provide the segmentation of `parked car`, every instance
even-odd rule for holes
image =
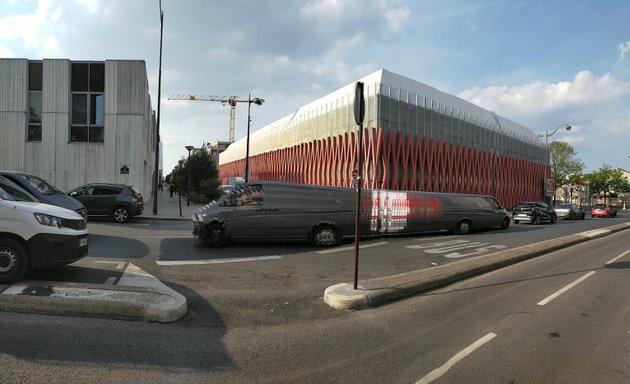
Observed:
[[[515,224],[517,224],[522,221],[527,221],[533,224],[537,225],[544,221],[552,223],[555,223],[557,219],[557,215],[554,209],[549,207],[545,202],[524,202],[517,204],[513,211],[512,217]]]
[[[614,205],[606,204],[594,204],[591,210],[591,216],[594,217],[615,217],[617,213],[617,209]]]
[[[64,208],[39,202],[36,197],[10,180],[0,176],[0,284],[9,284],[21,279],[30,269],[46,269],[56,266],[71,263],[80,259],[88,254],[88,231],[86,227],[86,219],[74,211]]]
[[[576,219],[583,220],[585,217],[585,212],[581,207],[576,204],[563,203],[556,206],[555,211],[558,219],[563,218],[566,220],[578,220]]]
[[[111,217],[115,222],[122,223],[126,222],[133,217],[142,214],[144,208],[142,195],[135,187],[123,184],[101,183],[94,183],[81,186],[70,190],[67,194],[81,202],[86,207],[88,216],[98,216]]]
[[[9,171],[1,170],[0,175],[15,183],[37,198],[41,202],[69,209],[78,213],[83,217],[87,219],[86,209],[84,205],[77,200],[67,195],[44,179],[34,175],[26,173],[14,171]]]

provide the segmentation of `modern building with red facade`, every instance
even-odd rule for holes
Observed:
[[[545,180],[549,172],[547,147],[531,130],[516,123],[464,100],[403,76],[382,69],[359,80],[365,84],[366,113],[363,140],[363,174],[364,188],[483,194],[495,196],[508,207],[513,207],[519,200],[543,200],[545,195]],[[355,87],[354,82],[299,109],[294,113],[250,134],[249,165],[249,180],[269,180],[295,182],[307,184],[348,187],[352,185],[352,170],[356,167],[358,127],[355,122],[353,106]],[[231,177],[244,176],[247,139],[243,138],[233,143],[220,155],[219,168],[224,184]]]

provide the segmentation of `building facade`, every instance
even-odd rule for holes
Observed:
[[[494,195],[508,207],[513,207],[519,200],[543,200],[545,196],[545,181],[549,174],[549,152],[545,144],[529,129],[457,97],[388,71],[382,69],[359,80],[364,83],[366,109],[363,140],[363,179],[365,188],[484,194]],[[255,132],[250,135],[249,179],[287,181],[319,185],[352,186],[352,172],[356,165],[356,148],[358,128],[354,120],[354,82],[320,99],[300,108],[294,113]],[[230,145],[219,157],[220,174],[224,184],[230,177],[243,176],[245,167],[246,137]]]
[[[97,62],[72,61],[65,59],[47,59],[36,61],[24,59],[0,59],[0,169],[28,172],[44,178],[64,191],[89,182],[113,182],[133,185],[148,197],[152,192],[155,157],[156,125],[151,103],[145,61],[109,60]]]

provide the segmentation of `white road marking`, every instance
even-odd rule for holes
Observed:
[[[116,269],[119,270],[123,269],[126,263],[127,262],[113,261],[95,261],[95,263],[100,264],[116,264]]]
[[[496,337],[497,335],[491,332],[486,335],[469,346],[457,354],[440,367],[434,370],[415,383],[417,384],[428,384],[444,375],[447,371],[464,358],[489,341]]]
[[[120,278],[117,285],[122,286],[133,286],[148,287],[155,288],[159,290],[170,290],[170,288],[163,283],[158,279],[149,273],[141,269],[135,265],[130,262]]]
[[[226,263],[245,262],[252,261],[273,260],[282,259],[282,257],[277,255],[273,256],[267,256],[243,258],[220,259],[204,260],[182,260],[164,261],[160,260],[156,261],[156,264],[162,266],[171,266],[194,265],[219,264]]]
[[[114,276],[112,276],[108,278],[104,284],[107,285],[114,285],[115,280],[116,282],[116,277]]]
[[[171,235],[138,235],[140,236],[136,236],[136,238],[150,238],[155,239],[174,238],[186,238],[193,239],[193,236],[191,235],[175,235],[177,236]]]
[[[606,265],[611,264],[613,263],[627,254],[630,253],[630,250],[627,250],[616,257],[605,263]]]
[[[539,306],[543,306],[575,286],[594,274],[597,272],[593,271],[590,271],[590,272],[579,278],[556,292],[543,300],[537,303]]]
[[[346,251],[353,250],[356,248],[353,246],[349,247],[335,248],[326,250],[316,251],[316,253],[321,254],[327,254]],[[360,249],[374,247],[388,244],[390,242],[379,242],[371,244],[360,245],[359,247]]]

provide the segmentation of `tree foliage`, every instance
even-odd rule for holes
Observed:
[[[576,178],[576,175],[580,175],[585,167],[582,161],[577,158],[577,154],[572,146],[566,142],[558,141],[553,141],[549,146],[551,161],[550,159],[551,175],[554,180],[556,188],[561,188],[568,185],[582,185],[574,182],[581,182],[580,177]]]
[[[219,173],[215,162],[205,150],[198,150],[187,159],[180,162],[167,177],[167,182],[172,183],[176,186],[176,189],[184,195],[188,194],[189,181],[190,179],[190,201],[194,203],[199,203],[204,204],[219,197],[223,193],[220,187],[221,183],[219,177]]]
[[[622,171],[618,169],[613,169],[609,164],[604,164],[599,170],[585,176],[585,178],[588,182],[590,189],[592,195],[599,196],[603,194],[604,200],[605,202],[608,196],[614,196],[620,193],[626,193],[630,192],[630,183],[624,176]]]

